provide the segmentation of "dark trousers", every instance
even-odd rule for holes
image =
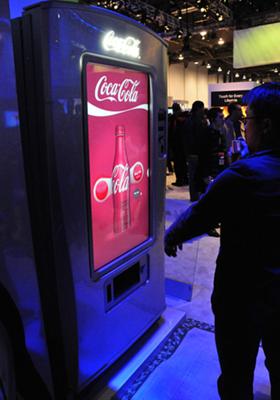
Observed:
[[[189,155],[188,160],[189,182],[190,201],[197,201],[199,198],[201,194],[205,192],[207,186],[203,179],[203,169],[198,155]]]
[[[248,307],[244,304],[240,304],[240,308],[236,303],[236,309],[234,306],[227,308],[223,306],[213,307],[215,318],[215,334],[216,344],[221,370],[221,374],[218,380],[218,389],[221,400],[253,400],[253,382],[255,365],[260,343],[262,344],[266,359],[265,363],[269,373],[271,385],[271,400],[280,400],[280,312],[272,309],[268,313],[262,306]]]

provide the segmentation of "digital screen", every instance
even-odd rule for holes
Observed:
[[[138,245],[146,241],[149,237],[149,77],[147,73],[125,68],[95,63],[86,62],[87,129],[91,223],[93,258],[93,270],[96,271]]]
[[[275,23],[255,27],[247,29],[234,31],[234,40],[233,42],[234,46],[233,50],[234,68],[241,68],[280,63],[280,23]]]

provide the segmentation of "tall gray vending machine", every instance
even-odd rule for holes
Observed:
[[[163,41],[145,26],[117,13],[96,7],[54,1],[35,4],[26,8],[22,16],[12,23],[21,141],[17,145],[23,156],[24,176],[18,178],[24,181],[22,198],[27,199],[26,217],[30,232],[31,250],[24,255],[32,281],[32,293],[27,290],[24,283],[28,276],[20,272],[13,275],[14,287],[8,288],[4,273],[0,283],[9,290],[22,317],[28,351],[36,368],[54,399],[76,398],[106,369],[119,357],[159,318],[165,307],[164,284],[164,260],[163,251],[167,101],[166,85],[167,49]],[[18,301],[24,286],[26,293],[25,303]],[[26,313],[28,306],[32,313]]]

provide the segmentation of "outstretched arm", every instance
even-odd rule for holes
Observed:
[[[165,251],[168,256],[176,256],[178,247],[182,245],[182,243],[207,232],[223,219],[230,211],[231,207],[230,203],[233,199],[237,180],[240,180],[240,175],[229,169],[227,169],[221,174],[210,184],[206,193],[201,197],[199,201],[195,203],[179,216],[179,217],[167,230],[165,236]]]

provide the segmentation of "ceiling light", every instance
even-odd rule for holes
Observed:
[[[218,43],[219,45],[223,45],[225,42],[223,38],[219,38]]]
[[[222,69],[220,65],[217,70],[218,72],[222,72]]]
[[[200,34],[202,37],[202,38],[206,36],[207,35],[207,31],[205,30],[203,31],[201,31]]]
[[[177,30],[176,34],[178,39],[181,39],[183,36],[183,31],[179,29],[180,30]]]
[[[249,82],[252,82],[252,78],[249,78]]]
[[[206,67],[207,69],[211,69],[211,64],[209,63],[207,63]]]
[[[274,73],[278,74],[277,73],[279,72],[277,67],[275,68],[274,69]]]
[[[245,73],[242,77],[243,80],[246,80],[246,76]]]
[[[238,72],[235,73],[235,78],[239,78],[240,76]]]
[[[199,61],[195,61],[194,64],[197,65],[199,64]]]
[[[179,53],[178,60],[182,61],[183,59],[184,61],[184,57],[182,53],[180,55]]]
[[[221,22],[221,20],[222,22],[224,18],[223,15],[219,15],[218,20],[219,21]]]
[[[202,6],[200,9],[200,12],[203,13],[207,11],[206,8]]]
[[[260,84],[260,80],[259,79],[255,82],[258,84]]]
[[[230,75],[231,71],[232,70],[228,70],[227,73],[227,75]]]

